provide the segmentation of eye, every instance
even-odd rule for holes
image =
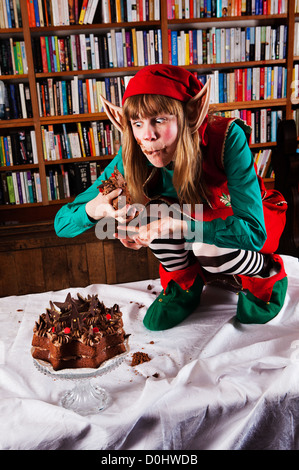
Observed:
[[[162,117],[157,117],[155,120],[156,123],[160,124],[166,121],[166,118]]]
[[[131,121],[131,125],[134,127],[140,128],[142,124],[142,122],[140,121]]]

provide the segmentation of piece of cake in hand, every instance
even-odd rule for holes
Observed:
[[[125,352],[127,336],[123,328],[122,314],[117,304],[110,308],[106,307],[99,299],[97,295],[89,295],[84,299],[79,293],[76,300],[69,292],[64,302],[50,302],[50,308],[47,308],[45,313],[41,314],[33,329],[32,350],[32,356],[36,359],[44,360],[52,365],[54,370],[80,368],[97,368],[105,361]]]
[[[127,184],[123,176],[119,171],[115,165],[114,171],[108,179],[103,181],[101,185],[98,186],[99,191],[104,195],[108,194],[112,191],[116,189],[121,188],[122,192],[118,197],[113,200],[112,205],[115,210],[121,209],[123,207],[127,204],[132,204],[132,198],[128,189]]]

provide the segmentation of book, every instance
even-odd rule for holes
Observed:
[[[69,179],[70,193],[74,195],[78,195],[85,190],[91,185],[91,179],[90,172],[89,168],[90,164],[89,162],[80,162],[68,165]]]

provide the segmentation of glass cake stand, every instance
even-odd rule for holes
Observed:
[[[98,385],[90,383],[92,378],[99,377],[110,372],[121,364],[124,360],[129,351],[128,343],[126,343],[126,351],[119,355],[102,363],[97,369],[92,368],[70,369],[54,370],[51,364],[45,361],[33,358],[34,364],[38,371],[55,379],[63,379],[77,382],[74,388],[65,392],[61,397],[60,404],[65,408],[74,411],[79,414],[85,416],[103,411],[108,407],[111,401],[111,397],[107,391]]]

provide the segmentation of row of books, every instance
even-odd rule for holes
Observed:
[[[30,27],[59,26],[75,24],[75,18],[79,18],[79,14],[84,0],[79,1],[77,0],[71,0],[69,3],[68,0],[26,0],[29,23]]]
[[[84,34],[73,34],[66,37],[48,36],[43,36],[33,39],[33,53],[36,73],[44,73],[66,71],[89,70],[94,70],[106,68],[140,66],[162,63],[162,48],[161,29],[145,31],[133,29],[126,32],[124,28],[120,31],[111,30],[104,35],[99,36],[92,33],[88,35]]]
[[[71,80],[67,81],[63,80],[54,80],[51,78],[37,83],[37,92],[40,117],[76,114],[93,113],[104,112],[100,96],[102,95],[114,104],[119,105],[121,104],[124,91],[131,76],[117,77],[107,77],[103,80],[91,79],[80,79],[76,76]]]
[[[42,202],[40,175],[38,171],[27,170],[27,171],[0,172],[0,204],[21,204]]]
[[[243,69],[235,69],[232,71],[224,72],[215,71],[211,74],[204,75],[196,74],[201,82],[206,83],[207,79],[211,77],[211,88],[210,103],[231,103],[241,101],[249,101],[286,98],[287,68],[279,66],[272,67],[258,67]]]
[[[221,115],[227,117],[236,117],[241,119],[245,122],[250,126],[252,130],[249,143],[252,144],[257,144],[271,142],[276,142],[277,138],[277,127],[279,122],[284,118],[284,114],[282,110],[275,110],[264,108],[266,109],[254,110],[234,110],[222,112],[218,112],[214,114]]]
[[[4,101],[3,106],[0,107],[0,119],[24,119],[32,117],[32,107],[29,84],[23,83],[8,83],[0,82],[1,90],[2,97],[4,97]]]
[[[160,0],[102,0],[102,19],[103,23],[118,22],[116,23],[123,22],[150,21],[160,21]],[[88,0],[89,4],[92,0]]]
[[[35,131],[34,130],[26,131],[21,130],[14,132],[14,131],[7,135],[2,135],[0,138],[0,167],[7,166],[29,164],[37,164],[38,162]]]
[[[106,23],[121,22],[152,21],[160,19],[160,0],[26,0],[30,27],[59,26],[78,24]]]
[[[264,149],[254,154],[254,160],[256,165],[257,173],[257,174],[263,178],[274,178],[274,174],[271,162],[272,154],[272,150],[270,149]]]
[[[293,72],[292,82],[291,86],[293,91],[291,100],[292,99],[298,100],[299,98],[299,63],[297,63],[294,65]]]
[[[99,162],[93,162],[85,161],[66,165],[59,165],[49,169],[46,176],[48,197],[50,201],[63,199],[75,196],[87,189],[92,184],[93,184],[100,175],[102,171]]]
[[[22,28],[22,20],[20,4],[20,0],[0,0],[0,29],[9,28]]]
[[[6,38],[4,39],[0,39],[0,75],[11,75],[28,74],[27,56],[26,58],[25,41],[18,41],[12,38]]]
[[[62,129],[54,130],[53,125],[43,126],[41,129],[42,133],[44,161],[59,160],[64,159],[100,156],[116,154],[120,146],[120,132],[111,124],[105,123],[101,121],[93,121],[89,123],[76,123],[76,129],[67,129],[65,124],[61,125]]]
[[[121,22],[148,21],[160,20],[160,0],[26,0],[30,27],[59,26],[74,24],[83,24]],[[209,0],[167,0],[167,13],[168,19],[176,19],[210,17],[237,16],[245,15],[278,14],[287,12],[287,0]],[[0,0],[0,28],[7,28],[22,27],[22,20],[20,6],[20,0]],[[296,0],[295,11],[299,12],[298,0]]]
[[[295,109],[293,109],[292,113],[292,117],[294,120],[296,125],[297,133],[298,138],[299,136],[299,109],[298,107]]]
[[[100,164],[97,162],[80,162],[72,164],[68,164],[66,170],[63,165],[52,168],[47,169],[46,180],[49,201],[68,198],[77,195],[89,187],[100,175],[102,171]],[[8,171],[0,173],[0,205],[9,204],[22,204],[42,202],[42,198],[40,178],[39,172],[34,170],[28,170],[26,171]]]
[[[40,117],[76,114],[93,113],[99,113],[104,111],[101,103],[100,95],[104,96],[112,103],[117,105],[121,104],[124,91],[131,77],[127,76],[121,77],[107,77],[103,80],[89,79],[82,80],[75,76],[71,81],[49,79],[37,84],[37,91]],[[209,77],[211,80],[211,91],[210,100],[211,104],[220,103],[225,103],[286,98],[287,68],[280,66],[259,67],[240,69],[240,68],[225,72],[214,71],[210,74],[195,74],[204,85]]]
[[[299,23],[295,23],[294,36],[294,51],[293,55],[295,56],[299,56]]]
[[[286,59],[287,25],[281,25],[279,26],[267,26],[224,28],[218,28],[214,27],[204,30],[199,29],[184,31],[168,30],[169,59],[169,63],[176,65],[230,63],[239,62],[282,59]]]
[[[205,0],[167,0],[167,13],[168,19],[179,19],[192,18],[238,16],[251,15],[266,15],[286,13],[287,11],[287,0]]]

